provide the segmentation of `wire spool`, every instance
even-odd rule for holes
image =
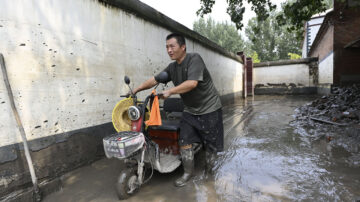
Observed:
[[[133,105],[133,98],[129,97],[122,100],[117,103],[112,112],[112,122],[114,127],[117,132],[126,131],[130,131],[131,129],[131,121],[128,116],[128,108]]]
[[[131,121],[129,117],[128,116],[128,111],[129,107],[134,105],[134,101],[133,98],[129,97],[122,100],[117,103],[112,112],[112,122],[114,127],[117,132],[126,131],[131,131]],[[148,120],[149,118],[149,112],[146,112],[145,120]]]

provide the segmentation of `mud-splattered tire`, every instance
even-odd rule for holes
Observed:
[[[139,186],[137,186],[137,176],[136,169],[132,168],[127,168],[121,171],[116,183],[116,191],[119,199],[122,200],[127,199],[131,196],[135,194],[139,189]]]

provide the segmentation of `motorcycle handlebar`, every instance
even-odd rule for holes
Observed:
[[[120,97],[124,97],[127,98],[133,96],[129,94],[125,94],[127,95],[120,95]],[[155,95],[161,97],[163,94],[164,93],[158,93]]]
[[[128,97],[136,98],[136,95],[127,94],[125,95],[120,95],[120,97],[121,97],[130,98]]]

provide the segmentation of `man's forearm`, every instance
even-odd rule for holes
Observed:
[[[170,95],[175,94],[180,94],[185,93],[190,91],[196,87],[198,83],[198,81],[194,80],[188,80],[175,87],[163,92],[163,96],[165,99],[169,97]]]
[[[144,90],[148,89],[156,85],[157,83],[154,77],[153,77],[149,79],[143,83],[137,88],[135,89],[133,93],[136,94],[136,93],[141,91]]]

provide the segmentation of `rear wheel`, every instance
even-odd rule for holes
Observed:
[[[136,171],[136,169],[132,168],[127,168],[122,171],[121,172],[116,183],[116,191],[119,199],[122,200],[127,199],[138,191],[140,186],[138,184],[138,179]]]

